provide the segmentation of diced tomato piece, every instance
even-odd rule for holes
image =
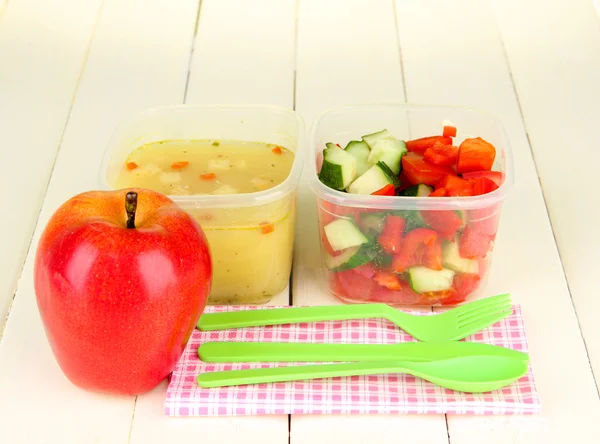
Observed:
[[[466,173],[476,171],[487,171],[491,170],[495,159],[496,151],[494,146],[486,141],[478,137],[466,139],[462,142],[459,148],[457,167],[457,173]]]
[[[459,248],[460,256],[469,259],[477,259],[485,257],[491,247],[492,238],[486,234],[476,230],[469,224],[462,233],[459,239]]]
[[[351,270],[343,271],[334,273],[330,273],[330,278],[329,282],[331,291],[338,296],[356,300],[368,300],[375,288],[379,287],[371,277],[367,278],[353,269]]]
[[[411,183],[416,184],[423,183],[429,185],[435,185],[447,175],[455,175],[454,171],[447,167],[432,164],[424,160],[420,155],[413,153],[408,153],[402,157],[402,167],[405,175]]]
[[[395,188],[393,184],[389,184],[378,190],[372,193],[372,195],[377,195],[394,196],[395,194]]]
[[[130,171],[135,169],[139,167],[138,166],[135,162],[127,162],[126,165],[127,170],[131,170]]]
[[[463,178],[468,180],[482,178],[484,177],[493,181],[494,181],[497,186],[500,187],[503,181],[504,177],[503,173],[496,171],[476,171],[474,172],[470,172],[462,174]]]
[[[187,161],[177,161],[179,162],[174,162],[171,166],[172,169],[182,169],[189,165],[189,162]]]
[[[485,234],[491,238],[492,240],[495,239],[498,227],[500,214],[501,204],[497,204],[492,206],[483,208],[474,209],[467,212],[468,218],[468,223],[471,227],[472,230]]]
[[[405,219],[399,216],[387,215],[385,221],[384,228],[378,238],[378,242],[386,253],[390,254],[394,254],[399,252],[401,248],[401,243],[403,236],[406,223]]]
[[[449,240],[453,240],[457,231],[463,226],[464,222],[460,214],[453,210],[421,210],[421,215],[426,224],[433,230],[434,230],[442,237]]]
[[[467,296],[460,296],[458,292],[455,289],[451,288],[452,291],[448,291],[448,294],[443,297],[440,301],[442,305],[456,305],[460,303],[465,301],[466,297]]]
[[[275,146],[272,150],[273,153],[277,155],[278,155],[282,154],[282,150],[280,146]]]
[[[457,131],[456,127],[452,126],[444,126],[443,129],[443,136],[446,137],[456,137]]]
[[[402,286],[399,277],[395,274],[388,271],[381,270],[377,271],[374,277],[375,281],[380,285],[391,290],[401,290]]]
[[[425,305],[429,305],[444,304],[446,300],[451,300],[455,298],[457,291],[453,288],[448,288],[450,289],[433,292],[422,293],[423,298],[426,302],[425,301]]]
[[[368,279],[372,279],[378,271],[376,265],[371,262],[355,268],[354,267],[353,271]]]
[[[405,142],[408,151],[422,154],[429,148],[435,145],[436,142],[446,145],[452,145],[452,140],[450,137],[438,136],[434,136],[430,137],[426,137],[413,140]]]
[[[259,224],[259,227],[262,233],[264,234],[268,234],[274,231],[275,229],[275,227],[273,223],[265,222],[263,222]]]
[[[436,165],[447,166],[454,166],[457,160],[458,156],[458,148],[454,146],[441,144],[437,142],[433,147],[429,148],[425,151],[423,156],[424,160]]]
[[[392,262],[392,269],[394,272],[401,273],[411,266],[421,265],[425,265],[425,261],[433,262],[432,256],[436,254],[437,250],[437,233],[431,229],[425,228],[417,228],[408,232],[405,236],[402,242],[400,251],[394,255]],[[435,249],[435,251],[430,253],[427,252],[428,249]],[[440,262],[441,260],[441,249],[440,251]]]
[[[478,274],[456,274],[453,281],[453,286],[456,291],[456,298],[458,299],[457,303],[458,302],[464,301],[466,297],[475,291],[479,287],[481,279]]]
[[[444,188],[439,188],[437,189],[431,193],[430,193],[428,197],[443,197],[448,196],[447,190]]]
[[[421,303],[422,299],[421,295],[413,291],[409,284],[405,280],[399,279],[400,290],[393,290],[383,286],[375,285],[369,297],[365,302],[373,302],[384,303],[392,305],[416,305]]]
[[[446,189],[448,196],[473,196],[473,183],[470,181],[461,178],[455,175],[448,175],[439,182],[438,181],[437,187]]]
[[[473,180],[473,195],[481,195],[489,193],[499,188],[497,184],[492,180],[486,177],[482,177]]]

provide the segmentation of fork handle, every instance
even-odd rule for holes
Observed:
[[[357,304],[353,305],[319,306],[284,308],[248,310],[230,312],[210,313],[203,314],[197,324],[198,329],[205,331],[221,330],[235,328],[277,325],[296,323],[359,319],[385,317],[385,311],[390,308],[385,304]]]

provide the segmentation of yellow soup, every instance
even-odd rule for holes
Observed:
[[[267,302],[287,285],[290,273],[295,225],[295,192],[283,198],[266,204],[233,208],[197,208],[190,204],[180,203],[201,225],[209,241],[213,262],[213,286],[208,304],[259,304]],[[141,187],[151,189],[172,196],[242,194],[266,190],[282,183],[289,175],[294,159],[294,153],[282,147],[263,143],[228,141],[164,141],[138,147],[129,156],[123,165],[115,183],[116,188]]]

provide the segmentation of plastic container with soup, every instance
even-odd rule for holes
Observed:
[[[210,246],[213,264],[213,283],[208,304],[264,304],[285,288],[289,281],[293,251],[296,211],[296,192],[303,159],[297,153],[303,142],[303,124],[294,112],[276,107],[238,106],[176,106],[149,110],[119,127],[106,153],[100,178],[108,188],[143,187],[166,194],[198,221],[206,235]]]

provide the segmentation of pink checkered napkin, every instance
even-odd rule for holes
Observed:
[[[283,414],[377,414],[403,413],[502,415],[511,414],[534,414],[539,412],[540,406],[531,368],[525,376],[510,386],[497,391],[479,394],[467,394],[445,389],[410,375],[398,374],[330,378],[315,380],[206,389],[198,387],[196,380],[198,374],[211,371],[292,365],[284,363],[214,364],[201,362],[197,355],[198,345],[210,341],[252,341],[334,343],[371,343],[376,344],[415,341],[412,337],[388,321],[380,319],[359,320],[310,323],[204,332],[195,330],[171,377],[166,396],[165,414],[171,416],[217,416]],[[488,343],[527,352],[527,342],[520,307],[514,306],[512,315],[487,329],[465,339],[470,341]],[[206,312],[265,308],[261,307],[208,307]]]

